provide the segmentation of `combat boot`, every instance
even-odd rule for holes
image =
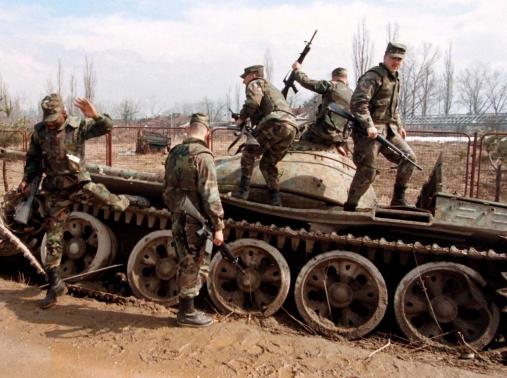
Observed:
[[[280,191],[277,189],[270,189],[268,190],[269,198],[269,205],[274,206],[282,206],[280,194]]]
[[[195,310],[194,305],[194,298],[179,298],[179,310],[177,314],[177,325],[181,327],[192,327],[196,328],[208,326],[213,323],[213,319],[207,316],[202,312]]]
[[[390,206],[398,206],[409,207],[413,207],[413,205],[410,205],[405,199],[405,194],[407,187],[408,186],[403,186],[395,183],[393,195]]]
[[[238,190],[236,192],[232,193],[232,197],[239,199],[246,200],[247,200],[249,193],[250,181],[250,177],[245,176],[241,176],[241,178]]]
[[[142,209],[149,208],[150,204],[149,200],[144,197],[140,196],[124,194],[121,196],[123,196],[128,199],[129,203],[129,206],[133,206]]]
[[[345,201],[343,210],[349,212],[355,212],[356,210],[357,204],[353,204]]]
[[[41,309],[47,309],[53,306],[57,302],[57,297],[66,294],[68,290],[60,275],[59,267],[52,267],[47,269],[47,273],[49,278],[49,287],[45,298],[41,301],[40,306]]]

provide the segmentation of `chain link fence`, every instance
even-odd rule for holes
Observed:
[[[500,185],[500,200],[507,201],[507,172],[500,176],[489,160],[486,145],[487,138],[496,135],[503,135],[507,137],[507,133],[494,133],[486,134],[480,139],[465,133],[457,132],[407,130],[407,139],[417,156],[418,164],[425,168],[422,172],[415,170],[407,192],[407,198],[411,203],[415,203],[420,189],[428,178],[439,155],[443,154],[444,173],[446,180],[446,191],[458,195],[471,195],[478,198],[494,200],[498,192],[496,188]],[[139,143],[150,143],[146,135],[159,134],[167,138],[171,146],[181,143],[186,137],[184,128],[150,127],[124,127],[115,126],[111,134],[86,141],[86,161],[90,163],[147,172],[163,172],[164,164],[169,148],[152,148]],[[396,173],[396,165],[387,161],[384,157],[380,156],[378,160],[378,175],[373,185],[380,205],[388,205],[391,199]],[[229,146],[235,138],[234,132],[223,127],[218,127],[212,131],[208,142],[215,156],[227,155]],[[2,173],[0,181],[0,192],[18,185],[22,178],[23,162],[2,162]],[[28,143],[28,133],[4,130],[3,133],[11,133],[18,136],[5,147],[24,152]],[[353,144],[350,139],[348,157],[352,158]],[[474,143],[477,148],[477,160],[474,160]],[[231,149],[232,154],[244,140],[243,140]]]

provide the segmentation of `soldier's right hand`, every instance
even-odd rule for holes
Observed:
[[[303,64],[301,64],[297,61],[293,63],[292,68],[293,71],[297,71],[297,70],[301,69],[302,65]]]
[[[366,129],[366,130],[368,134],[368,138],[373,139],[375,139],[377,137],[378,133],[378,131],[375,126],[371,126]]]
[[[26,182],[24,179],[19,185],[17,189],[17,193],[20,194],[29,194],[30,192],[30,187],[28,186],[26,186]]]
[[[216,230],[214,234],[214,238],[213,242],[216,246],[220,246],[223,243],[224,239],[223,231],[221,230]]]

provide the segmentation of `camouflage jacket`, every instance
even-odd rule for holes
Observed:
[[[246,99],[240,113],[240,118],[243,120],[250,119],[253,126],[257,125],[257,129],[260,130],[268,122],[273,120],[290,124],[297,128],[295,118],[288,104],[278,88],[269,82],[262,78],[255,78],[246,84]]]
[[[90,174],[86,171],[85,150],[85,144],[86,140],[104,135],[110,132],[113,127],[112,120],[106,113],[94,120],[68,116],[64,124],[58,129],[50,130],[44,122],[37,123],[34,127],[26,157],[26,163],[23,180],[30,182],[39,170],[41,163],[47,174],[42,184],[43,189],[52,191],[62,189],[76,184],[83,181],[91,181]]]
[[[215,230],[220,230],[224,228],[224,224],[223,220],[224,214],[220,198],[218,189],[216,169],[214,163],[213,155],[203,140],[196,138],[188,138],[182,143],[172,148],[165,162],[165,177],[163,185],[163,199],[174,217],[180,215],[180,204],[183,197],[187,196],[203,216],[207,216]]]
[[[343,130],[348,121],[344,118],[326,109],[330,103],[335,103],[341,108],[350,113],[350,103],[352,91],[345,82],[341,81],[313,80],[308,78],[306,74],[301,71],[295,71],[295,79],[305,88],[322,95],[322,100],[316,119],[315,123],[310,126],[312,132],[324,138],[338,141],[342,140]]]
[[[397,126],[400,130],[403,127],[398,112],[398,99],[400,88],[400,83],[398,73],[392,74],[382,62],[379,66],[373,67],[362,76],[360,78],[351,99],[351,111],[360,124],[365,129],[377,123],[386,123]]]

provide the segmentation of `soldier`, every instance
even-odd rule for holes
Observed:
[[[166,170],[163,188],[163,197],[165,204],[169,207],[172,217],[172,231],[179,260],[177,276],[177,285],[179,289],[179,311],[177,315],[177,326],[200,327],[211,325],[213,320],[202,312],[194,310],[194,299],[208,276],[210,260],[210,255],[205,252],[204,243],[200,243],[199,237],[194,234],[200,228],[199,224],[190,217],[186,218],[185,225],[180,217],[180,204],[183,197],[187,197],[203,215],[207,217],[215,231],[213,243],[218,246],[223,242],[224,214],[218,190],[216,171],[212,154],[205,141],[209,134],[209,117],[201,112],[192,115],[189,126],[186,130],[187,138],[183,143],[172,148],[166,160],[165,166]]]
[[[384,57],[384,62],[366,72],[359,80],[351,100],[351,111],[360,124],[367,132],[367,136],[359,132],[353,132],[354,148],[353,160],[356,166],[356,172],[350,187],[347,201],[344,205],[344,211],[354,211],[361,197],[367,190],[376,177],[376,160],[379,152],[383,154],[388,160],[398,164],[397,172],[391,206],[410,206],[405,199],[405,191],[414,169],[413,165],[402,159],[386,147],[380,145],[375,139],[379,133],[410,157],[415,162],[416,156],[405,140],[406,134],[400,119],[398,111],[398,99],[400,88],[400,82],[398,76],[398,71],[401,66],[406,50],[405,44],[390,42],[387,47]]]
[[[285,155],[297,134],[297,125],[293,113],[280,91],[264,78],[264,69],[262,65],[255,65],[246,68],[241,76],[246,87],[246,99],[236,124],[239,128],[249,117],[253,127],[256,126],[253,134],[261,146],[254,149],[247,147],[243,149],[241,160],[241,179],[238,190],[231,195],[236,198],[246,200],[249,193],[250,181],[254,167],[255,159],[261,157],[259,167],[267,184],[269,196],[269,204],[275,206],[281,206],[277,164]]]
[[[42,169],[47,173],[42,183],[42,190],[45,194],[44,199],[46,233],[46,259],[44,263],[49,279],[49,287],[46,296],[40,304],[40,308],[47,309],[56,303],[57,297],[65,294],[67,289],[61,278],[59,269],[63,250],[63,236],[64,224],[70,212],[70,206],[74,201],[83,200],[93,204],[106,206],[112,211],[122,211],[130,205],[146,208],[149,204],[147,200],[141,197],[111,194],[103,185],[91,182],[90,174],[86,171],[85,152],[85,140],[109,133],[113,126],[111,118],[106,114],[99,114],[94,107],[87,99],[77,97],[75,104],[89,120],[67,116],[61,96],[57,94],[50,94],[42,100],[43,121],[35,125],[26,156],[26,164],[22,181],[18,187],[18,193],[29,193],[29,184]]]
[[[350,112],[350,100],[352,95],[352,91],[348,86],[348,71],[344,68],[337,68],[332,71],[331,77],[331,81],[325,80],[315,80],[309,79],[307,75],[301,71],[302,64],[296,61],[291,67],[295,72],[295,79],[305,88],[322,95],[322,101],[317,114],[316,119],[302,135],[300,140],[322,145],[328,147],[335,146],[339,153],[346,155],[345,147],[348,136],[348,128],[344,127],[349,123],[346,119],[328,110],[329,103],[335,103],[345,111]]]

